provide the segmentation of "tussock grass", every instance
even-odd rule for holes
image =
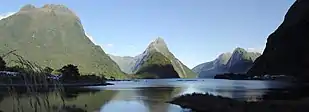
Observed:
[[[65,101],[63,97],[60,93],[64,91],[64,88],[60,81],[54,80],[49,80],[43,70],[43,68],[36,64],[25,59],[21,56],[17,54],[13,51],[11,51],[6,54],[2,55],[4,57],[10,55],[16,57],[16,60],[12,60],[9,62],[14,62],[18,67],[19,69],[17,71],[19,74],[21,78],[17,82],[10,78],[9,80],[10,80],[6,87],[7,89],[8,95],[12,98],[12,102],[13,112],[29,112],[27,111],[36,112],[72,112],[78,110],[82,112],[84,112],[84,110],[71,106],[65,104]],[[40,94],[41,91],[57,91],[52,93],[54,93],[56,97],[60,97],[62,101],[61,100],[62,103],[58,105],[53,105],[49,102],[51,98],[50,98],[49,94],[46,93]],[[31,109],[23,107],[25,105],[21,103],[21,91],[26,94],[29,99],[29,104]],[[17,84],[23,86],[12,86],[12,84]]]

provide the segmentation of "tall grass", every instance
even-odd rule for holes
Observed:
[[[21,56],[17,54],[13,51],[12,51],[2,56],[6,56],[10,55],[16,57],[16,60],[11,60],[19,67],[20,67],[19,71],[18,71],[22,78],[22,83],[18,83],[18,85],[22,85],[22,89],[26,89],[26,94],[29,98],[29,102],[28,102],[31,108],[31,110],[25,110],[20,100],[21,96],[18,92],[20,88],[16,86],[11,86],[17,83],[15,82],[14,84],[12,79],[10,79],[10,84],[7,85],[8,95],[12,98],[13,102],[12,101],[13,112],[29,112],[27,111],[36,112],[42,112],[61,111],[61,107],[65,107],[65,102],[64,98],[58,93],[63,92],[64,88],[60,82],[56,80],[48,80],[46,75],[43,70],[43,68],[39,66],[35,63],[29,61],[25,59]],[[47,91],[51,90],[51,89],[55,91],[56,96],[61,98],[62,99],[62,103],[60,107],[58,105],[58,109],[52,108],[53,107],[49,101],[49,99],[50,99],[48,94],[40,94],[39,91],[43,90],[47,90]]]

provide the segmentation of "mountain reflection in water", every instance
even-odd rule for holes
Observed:
[[[27,111],[32,111],[31,105],[29,101],[37,98],[41,98],[48,101],[48,103],[52,108],[63,105],[63,104],[86,110],[89,112],[120,112],[124,111],[141,112],[175,112],[186,111],[178,106],[166,103],[166,101],[170,101],[173,97],[185,94],[188,94],[196,92],[201,93],[209,93],[226,97],[234,98],[240,100],[249,100],[262,98],[267,93],[275,92],[279,88],[286,87],[287,84],[277,82],[263,81],[237,81],[227,80],[205,79],[188,80],[184,79],[183,80],[173,79],[157,79],[155,80],[120,81],[113,81],[109,82],[116,85],[78,88],[63,89],[65,90],[62,92],[48,92],[38,93],[34,96],[28,95],[25,93],[20,93],[14,97],[18,97],[18,102],[12,95],[8,95],[6,91],[2,91],[0,95],[0,110],[6,112],[10,112],[17,108]],[[45,111],[42,107],[40,112]]]

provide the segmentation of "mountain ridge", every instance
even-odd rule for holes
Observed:
[[[246,50],[242,48],[236,47],[232,53],[229,52],[220,54],[215,60],[208,62],[203,63],[198,65],[192,69],[192,70],[198,74],[200,78],[212,78],[217,74],[229,72],[236,73],[245,73],[252,65],[254,61],[260,54],[261,53],[253,52],[249,52]]]
[[[133,73],[132,70],[132,65],[135,65],[136,61],[138,56],[133,57],[129,56],[118,56],[110,54],[107,55],[113,60],[113,61],[117,63],[117,64],[123,72],[127,74],[131,74]]]

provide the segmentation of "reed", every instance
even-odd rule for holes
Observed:
[[[13,112],[24,112],[28,111],[37,112],[50,112],[61,111],[61,108],[66,107],[64,98],[58,93],[63,92],[63,88],[64,89],[62,85],[59,81],[55,80],[48,80],[46,75],[43,70],[43,68],[39,66],[35,63],[29,61],[25,59],[21,56],[17,54],[13,51],[12,51],[8,53],[1,56],[6,56],[10,55],[16,57],[16,60],[11,60],[11,62],[13,62],[20,68],[19,71],[18,71],[22,78],[22,83],[18,83],[23,85],[23,87],[21,87],[27,91],[25,91],[29,99],[29,104],[31,108],[31,110],[25,110],[20,100],[21,96],[18,91],[20,91],[17,89],[21,89],[14,86],[8,86],[7,88],[9,96],[12,98],[13,102],[12,101]],[[48,94],[39,94],[40,89],[41,90],[46,90],[48,91],[52,89],[58,98],[59,96],[62,100],[62,104],[59,104],[62,106],[56,106],[59,108],[51,108],[53,107],[49,101],[50,99]],[[10,85],[14,84],[14,80],[10,78]]]

